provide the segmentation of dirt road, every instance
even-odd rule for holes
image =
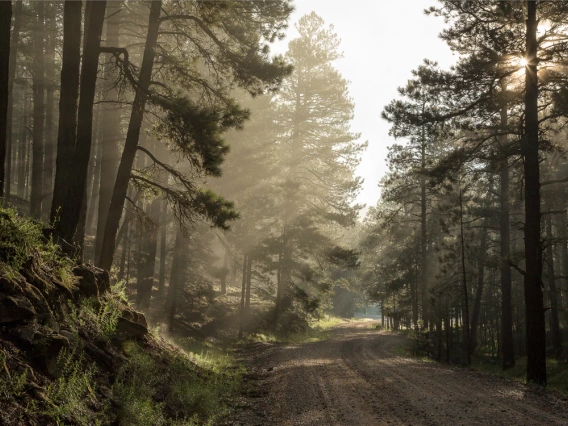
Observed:
[[[235,425],[315,425],[319,426],[338,425],[352,426],[391,425],[568,425],[568,402],[536,387],[520,384],[454,367],[397,356],[394,349],[400,345],[402,337],[371,329],[368,322],[347,324],[334,330],[332,339],[299,345],[278,345],[263,349],[256,348],[247,355],[252,371],[246,378],[248,389],[243,410],[229,423]]]

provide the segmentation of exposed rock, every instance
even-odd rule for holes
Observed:
[[[82,294],[87,297],[97,297],[110,289],[110,280],[108,272],[90,265],[82,265],[74,267],[73,271],[75,276],[79,277],[79,288]]]
[[[36,311],[29,299],[21,295],[8,296],[0,294],[0,324],[4,324],[16,322],[32,318],[36,315]]]
[[[71,331],[66,329],[60,329],[59,334],[64,337],[67,338],[71,346],[73,347],[77,346],[80,337]]]
[[[25,325],[17,329],[16,333],[19,340],[26,344],[31,345],[34,339],[34,337],[38,328],[37,324],[32,323],[32,324]]]
[[[70,346],[69,340],[65,337],[59,334],[52,334],[41,339],[34,340],[33,347],[33,352],[38,362],[47,374],[54,378],[59,378],[62,374],[61,366],[59,361],[59,357],[61,350]]]
[[[8,295],[14,292],[18,286],[17,285],[14,281],[10,280],[5,277],[0,277],[0,293],[3,293]]]
[[[148,334],[148,330],[146,326],[129,320],[122,317],[118,319],[116,330],[117,337],[121,340],[136,339],[144,336]]]
[[[141,325],[145,327],[146,328],[148,328],[147,322],[144,314],[131,309],[124,309],[122,312],[122,318],[126,319],[133,322]]]
[[[85,265],[74,267],[73,272],[75,276],[79,277],[79,288],[82,294],[87,297],[98,297],[99,293],[97,283],[96,276],[93,270],[92,270]]]

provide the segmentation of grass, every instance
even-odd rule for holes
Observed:
[[[306,331],[292,333],[282,336],[269,333],[258,333],[249,335],[246,340],[250,342],[274,342],[283,343],[300,344],[321,341],[328,339],[331,334],[331,329],[337,326],[345,323],[350,320],[332,316],[328,316],[327,318],[320,319],[309,322],[310,329]]]
[[[28,267],[29,260],[33,259],[45,270],[49,271],[51,275],[59,279],[64,286],[70,288],[77,284],[78,278],[73,274],[72,270],[75,265],[74,260],[61,254],[59,247],[52,239],[47,240],[43,234],[44,224],[18,215],[15,209],[0,208],[0,274],[12,279],[17,278],[20,273]]]
[[[526,370],[527,358],[516,358],[516,365],[510,369],[504,370],[497,362],[481,358],[474,358],[472,363],[471,368],[479,372],[521,382],[526,384]],[[558,391],[568,397],[568,362],[549,358],[547,361],[547,387]]]
[[[126,426],[133,425],[149,426],[160,425],[199,425],[212,424],[225,416],[229,413],[228,402],[236,392],[240,389],[244,368],[236,366],[231,355],[207,343],[189,339],[178,339],[175,343],[181,350],[177,352],[170,352],[166,358],[157,359],[148,354],[138,343],[126,342],[123,347],[129,359],[119,372],[113,390],[120,402],[119,424]]]

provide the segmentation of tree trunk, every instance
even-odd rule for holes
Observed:
[[[247,311],[247,316],[248,316],[250,305],[251,290],[252,266],[253,260],[251,256],[249,255],[248,257],[247,274],[246,298],[245,303],[245,307]]]
[[[121,159],[113,192],[106,225],[99,264],[104,269],[110,269],[113,259],[116,237],[127,191],[133,164],[137,149],[147,96],[147,91],[150,84],[155,55],[154,51],[157,41],[160,22],[159,20],[162,1],[153,1],[150,6],[149,25],[138,84],[132,110],[123,153]]]
[[[524,230],[525,238],[525,255],[526,269],[524,279],[524,286],[526,314],[527,381],[546,386],[546,343],[545,318],[543,304],[542,279],[542,254],[540,238],[540,222],[541,218],[540,205],[539,145],[537,54],[537,1],[527,1],[526,59],[528,63],[525,74],[526,81],[525,100],[525,128],[526,142],[524,146],[525,212]]]
[[[42,215],[42,218],[47,221],[49,220],[53,190],[54,142],[54,128],[53,124],[54,98],[54,93],[57,87],[55,79],[55,65],[56,43],[57,32],[56,23],[56,4],[45,3],[48,5],[48,12],[46,15],[46,59],[45,74],[46,86],[45,137],[44,150],[43,173]]]
[[[158,290],[158,295],[162,297],[163,293],[165,284],[165,275],[166,261],[167,251],[166,247],[167,237],[167,202],[164,198],[161,203],[160,228],[160,268]]]
[[[463,219],[463,202],[461,182],[461,178],[460,176],[459,186],[460,184],[459,192],[460,214],[460,231],[461,253],[461,261],[462,275],[464,298],[463,326],[464,328],[464,341],[466,348],[468,365],[471,365],[471,345],[469,319],[469,302],[465,261],[465,243]]]
[[[42,214],[43,184],[44,131],[45,109],[45,87],[44,74],[45,70],[44,55],[44,40],[45,36],[44,9],[45,2],[36,2],[36,26],[34,32],[33,84],[32,82],[33,95],[34,113],[32,140],[32,170],[30,204],[30,215],[35,218],[40,219]]]
[[[243,260],[242,277],[241,299],[240,306],[240,321],[238,338],[241,339],[243,336],[245,317],[245,302],[246,296],[247,276],[247,272],[248,256],[246,253]]]
[[[174,328],[174,323],[177,304],[176,305],[180,276],[180,253],[182,249],[182,236],[180,231],[177,231],[174,249],[174,255],[172,263],[171,270],[168,292],[166,302],[168,317],[168,326],[170,333]]]
[[[421,163],[421,214],[420,218],[421,224],[421,240],[420,244],[421,274],[421,288],[422,310],[423,328],[427,330],[429,323],[429,305],[427,275],[427,251],[427,231],[426,229],[427,221],[426,178],[426,170],[425,147],[424,128],[422,132]]]
[[[64,206],[67,195],[67,185],[72,178],[70,165],[73,161],[73,155],[76,137],[77,115],[79,91],[79,80],[81,37],[81,12],[82,2],[67,0],[64,5],[63,40],[63,46],[59,111],[59,118],[55,180],[54,185],[54,191],[51,208],[50,220],[53,224],[59,221],[62,206]],[[71,238],[67,241],[71,242]]]
[[[5,4],[0,5],[0,17],[5,21],[0,23],[0,27],[3,32],[0,36],[1,41],[0,54],[2,58],[0,60],[0,90],[4,91],[4,76],[5,56],[9,51],[8,64],[8,71],[7,92],[0,93],[0,99],[6,100],[6,118],[5,129],[2,121],[4,119],[3,102],[0,107],[0,179],[4,179],[0,184],[0,197],[10,198],[11,188],[13,133],[13,111],[14,103],[13,90],[16,68],[16,61],[20,32],[22,9],[22,1],[17,1],[15,6],[14,15],[14,27],[10,40],[11,12],[11,0]],[[6,135],[5,144],[5,154],[2,153],[4,143],[2,138]],[[1,156],[5,156],[5,161],[2,162]],[[6,164],[4,170],[2,170],[2,164]],[[6,41],[11,44],[5,45]]]
[[[551,215],[547,215],[546,220],[547,237],[548,237],[546,250],[547,270],[549,288],[550,310],[550,327],[551,331],[553,348],[555,356],[559,356],[562,352],[562,335],[559,322],[559,307],[554,266],[554,260],[552,240],[552,220]]]
[[[85,16],[85,32],[80,81],[80,93],[77,120],[77,136],[71,168],[74,180],[67,184],[68,196],[61,208],[61,218],[56,227],[64,238],[68,240],[72,239],[79,223],[81,209],[84,208],[87,188],[87,179],[91,152],[93,125],[93,114],[100,46],[100,42],[106,7],[106,0],[92,0],[87,2],[87,10]],[[83,239],[76,241],[81,248],[83,245]]]
[[[500,264],[501,282],[501,337],[502,341],[501,345],[503,361],[503,369],[505,370],[515,365],[513,330],[512,290],[510,260],[510,229],[509,206],[509,166],[507,157],[505,154],[500,165],[500,254],[501,260]],[[504,105],[501,110],[501,125],[505,130],[508,126],[507,105]],[[506,151],[507,136],[501,136],[501,150]]]
[[[157,251],[158,235],[158,226],[161,200],[155,197],[151,204],[149,215],[153,223],[152,228],[146,234],[142,244],[142,257],[139,272],[139,279],[136,304],[141,309],[150,309],[152,290],[154,282],[154,275]]]
[[[27,127],[29,110],[28,95],[25,85],[24,87],[23,92],[23,112],[21,134],[21,140],[19,144],[17,177],[18,181],[17,190],[17,194],[21,199],[25,199],[26,183],[27,178],[26,169],[26,162],[28,145],[27,138]]]
[[[483,293],[485,278],[485,268],[487,245],[487,227],[489,224],[489,219],[486,217],[483,222],[480,234],[480,249],[477,261],[478,261],[478,271],[477,284],[471,321],[470,340],[470,349],[472,353],[475,351],[477,344],[478,326],[481,307],[481,302]]]
[[[227,291],[226,288],[226,283],[228,272],[228,261],[229,259],[228,252],[225,248],[224,252],[223,263],[223,270],[222,272],[220,285],[221,289],[221,295],[225,295]]]
[[[120,110],[115,106],[104,104],[102,110],[103,121],[101,147],[101,167],[97,223],[95,246],[95,261],[98,265],[103,244],[105,228],[113,190],[115,184],[119,155],[118,142],[121,137],[120,124]],[[120,15],[118,11],[122,6],[122,2],[110,2],[108,6],[109,12],[106,30],[106,47],[118,47],[120,43]],[[114,55],[107,54],[105,60],[105,67],[104,80],[107,87],[106,97],[112,101],[118,101],[118,91],[115,84],[118,77],[116,67],[109,63]]]

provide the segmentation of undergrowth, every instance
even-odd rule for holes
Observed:
[[[348,319],[331,316],[328,317],[311,321],[309,324],[310,328],[304,331],[294,332],[284,335],[277,335],[273,333],[255,333],[246,337],[245,341],[254,342],[273,342],[297,344],[307,343],[320,341],[328,339],[330,337],[332,328],[350,321]]]
[[[61,254],[59,247],[52,239],[47,239],[42,232],[44,225],[39,222],[19,216],[15,209],[0,208],[0,273],[8,278],[16,278],[28,265],[29,261],[33,258],[43,269],[48,271],[64,285],[69,288],[75,285],[78,279],[71,270],[76,264],[74,260]]]
[[[68,319],[68,323],[74,332],[77,334],[79,329],[87,329],[100,338],[107,341],[111,338],[114,333],[125,302],[127,302],[124,282],[121,281],[111,286],[110,291],[99,297],[94,297],[82,299],[78,307],[69,301]]]
[[[493,375],[508,379],[526,383],[526,373],[527,361],[526,357],[518,358],[515,361],[515,366],[504,371],[501,365],[493,359],[474,357],[471,368],[481,373]],[[568,362],[550,358],[548,357],[546,366],[547,370],[547,387],[558,391],[568,397]]]
[[[179,425],[210,424],[228,414],[227,401],[240,386],[243,370],[233,367],[232,359],[227,355],[220,354],[210,348],[198,353],[190,352],[189,357],[182,353],[173,355],[165,362],[160,362],[149,355],[135,342],[125,342],[124,349],[129,357],[128,362],[119,370],[113,390],[120,402],[119,418],[122,425],[136,425],[147,426],[175,424]],[[167,419],[178,419],[173,423]]]

